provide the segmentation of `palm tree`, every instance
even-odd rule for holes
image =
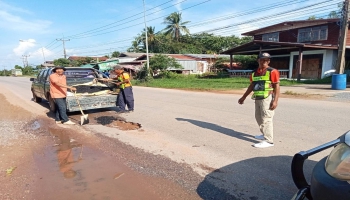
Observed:
[[[155,33],[155,27],[150,26],[146,28],[148,29],[147,30],[148,44],[151,51],[152,52],[154,51],[155,43],[159,40],[156,37],[157,33]],[[145,29],[143,29],[142,35],[141,35],[143,43],[144,43],[144,46],[146,46],[145,35]]]
[[[170,35],[175,38],[176,38],[176,42],[177,40],[178,42],[181,35],[181,32],[183,32],[186,34],[190,34],[189,30],[185,25],[191,21],[182,22],[182,19],[181,14],[183,13],[177,12],[173,12],[175,13],[171,13],[168,17],[165,18],[163,23],[167,25],[165,29],[162,30],[166,32],[165,33],[166,35]]]
[[[340,17],[336,11],[331,11],[328,15],[328,17],[329,19],[334,18],[339,18]]]
[[[134,38],[133,42],[132,40],[132,46],[130,48],[129,47],[127,51],[129,52],[133,52],[135,53],[139,52],[139,48],[140,48],[139,46],[141,42],[142,36],[141,37],[138,33],[138,36]]]

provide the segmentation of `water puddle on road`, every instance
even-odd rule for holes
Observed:
[[[38,121],[34,121],[32,125],[31,123],[31,128],[32,130],[36,130],[40,128],[41,128],[41,126],[39,122]]]
[[[143,176],[131,170],[123,164],[118,162],[115,158],[97,149],[85,145],[71,137],[70,130],[65,128],[49,128],[50,133],[54,138],[54,144],[46,147],[45,152],[34,155],[34,159],[39,171],[40,176],[37,182],[39,190],[33,195],[37,199],[153,199],[162,199],[157,196],[154,188],[148,187],[148,182]]]

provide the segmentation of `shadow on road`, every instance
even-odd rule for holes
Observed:
[[[239,132],[233,130],[228,128],[223,127],[219,125],[208,122],[206,122],[190,119],[180,118],[176,118],[176,120],[181,121],[186,121],[195,125],[203,128],[212,130],[223,134],[238,138],[239,139],[254,143],[258,142],[254,138],[254,136]]]
[[[234,200],[238,199],[263,200],[291,199],[297,189],[293,182],[291,175],[291,166],[292,156],[273,156],[269,157],[258,157],[245,160],[225,166],[210,173],[204,179],[199,185],[197,189],[197,192],[201,198],[205,200],[214,199],[229,199]],[[316,163],[316,161],[306,160],[304,164],[304,171],[307,181],[311,176],[311,172]]]

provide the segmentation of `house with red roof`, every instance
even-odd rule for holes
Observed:
[[[231,66],[233,62],[233,55],[257,55],[261,52],[267,52],[272,56],[270,66],[280,70],[287,78],[296,78],[301,75],[301,78],[312,79],[324,78],[330,71],[334,71],[338,52],[338,42],[340,35],[340,19],[319,19],[315,20],[310,20],[288,21],[265,27],[244,33],[241,35],[254,37],[252,42],[221,52],[231,56]],[[346,60],[350,60],[350,32],[349,30],[346,43]]]

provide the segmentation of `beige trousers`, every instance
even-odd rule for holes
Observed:
[[[273,121],[274,111],[269,109],[270,105],[272,101],[272,95],[269,95],[266,99],[260,100],[255,100],[255,117],[260,129],[260,130],[264,137],[267,142],[272,143],[273,143]]]

